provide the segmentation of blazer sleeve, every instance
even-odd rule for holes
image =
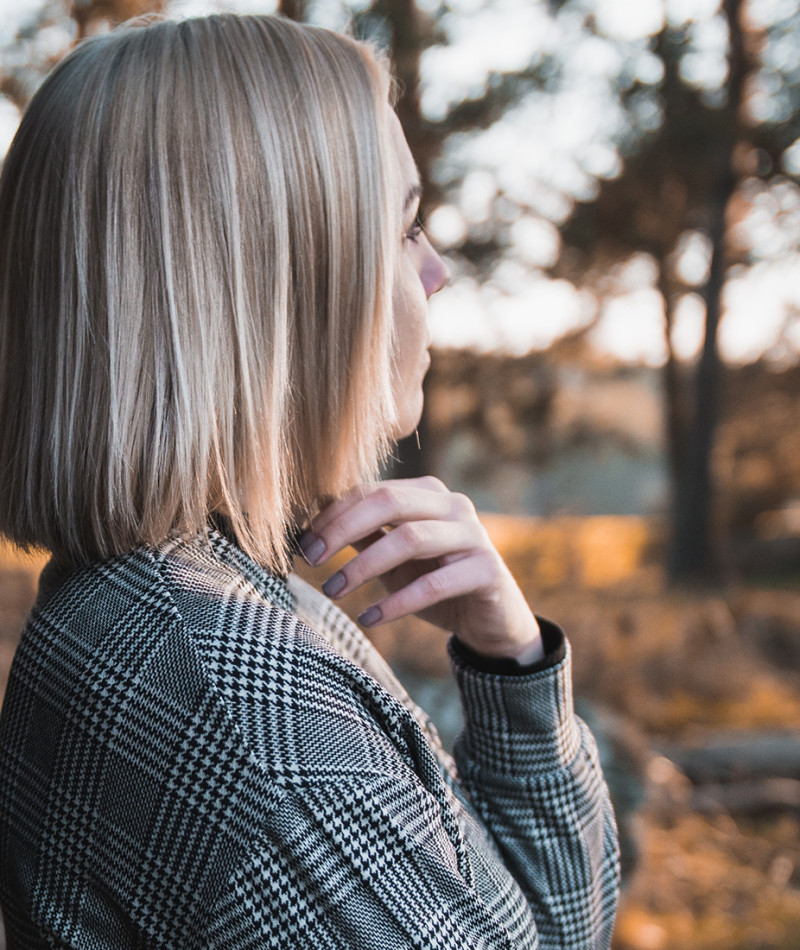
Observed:
[[[449,650],[461,696],[465,725],[453,749],[462,786],[530,904],[537,926],[542,950],[606,950],[610,945],[618,893],[619,869],[616,825],[593,737],[573,709],[570,648],[566,640],[561,661],[526,675],[505,675],[483,671],[471,665],[452,641]]]

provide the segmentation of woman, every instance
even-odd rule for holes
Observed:
[[[371,49],[350,39],[278,18],[222,16],[128,27],[83,43],[49,76],[26,112],[0,180],[0,531],[21,545],[49,548],[53,555],[14,660],[0,721],[0,896],[10,948],[406,948],[608,947],[616,897],[616,843],[613,820],[591,737],[572,712],[569,649],[557,627],[535,619],[466,500],[432,479],[376,483],[375,471],[388,446],[418,424],[427,357],[426,301],[445,282],[445,268],[416,222],[419,178],[390,103],[388,70]],[[359,618],[370,627],[414,612],[452,633],[449,647],[467,721],[453,760],[363,634],[331,601],[289,573],[296,543],[314,565],[352,544],[360,552],[322,586],[334,599],[379,576],[388,592]]]

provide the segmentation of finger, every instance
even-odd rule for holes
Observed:
[[[383,577],[407,562],[459,555],[466,558],[479,539],[470,526],[457,522],[416,521],[402,524],[395,530],[384,535],[365,549],[322,584],[322,589],[330,597],[344,596],[370,580]]]
[[[310,563],[320,563],[345,546],[360,541],[387,525],[399,525],[407,522],[424,520],[469,521],[479,526],[474,506],[464,495],[447,492],[437,492],[408,486],[407,482],[382,483],[367,495],[326,520],[313,522],[311,533],[301,539],[300,546]]]
[[[357,485],[325,507],[311,520],[313,531],[317,532],[323,531],[328,524],[369,496],[380,490],[396,491],[402,494],[416,489],[426,492],[434,492],[438,494],[451,494],[446,486],[438,479],[432,476],[425,476],[420,478],[406,479],[388,479],[381,481]]]
[[[477,555],[453,562],[419,577],[401,589],[390,594],[365,610],[358,618],[363,627],[374,627],[408,615],[417,613],[443,601],[474,592],[484,586],[485,570],[482,557]]]

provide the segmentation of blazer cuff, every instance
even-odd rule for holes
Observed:
[[[545,655],[541,660],[526,665],[513,658],[500,658],[488,657],[475,651],[460,641],[456,634],[452,636],[451,643],[452,651],[467,665],[480,672],[502,675],[525,675],[546,670],[562,662],[566,654],[566,639],[562,630],[558,625],[544,618],[536,616],[542,638]]]
[[[532,672],[507,674],[487,672],[473,666],[464,657],[462,644],[456,645],[452,636],[448,646],[452,667],[460,693],[465,726],[459,740],[460,752],[481,770],[499,774],[529,776],[566,767],[574,760],[580,749],[581,735],[574,713],[570,645],[562,633],[563,656],[553,664],[549,664],[551,653],[539,664],[542,668]]]

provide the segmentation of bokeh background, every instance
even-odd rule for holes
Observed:
[[[48,70],[80,39],[141,13],[198,14],[220,9],[271,12],[357,33],[390,51],[403,92],[397,107],[425,184],[423,211],[428,232],[449,260],[453,280],[430,304],[434,350],[419,438],[402,443],[389,472],[405,477],[431,471],[471,496],[535,610],[561,621],[573,643],[578,706],[599,737],[622,828],[625,883],[615,950],[799,950],[800,940],[800,2],[793,0],[380,0],[371,3],[312,0],[239,0],[223,5],[210,0],[0,0],[0,156],[5,153],[26,103]],[[452,743],[461,715],[447,673],[444,637],[421,622],[407,621],[374,632],[376,642]],[[5,548],[0,556],[0,689],[4,681],[42,562]],[[375,593],[352,594],[344,606],[356,614]]]

